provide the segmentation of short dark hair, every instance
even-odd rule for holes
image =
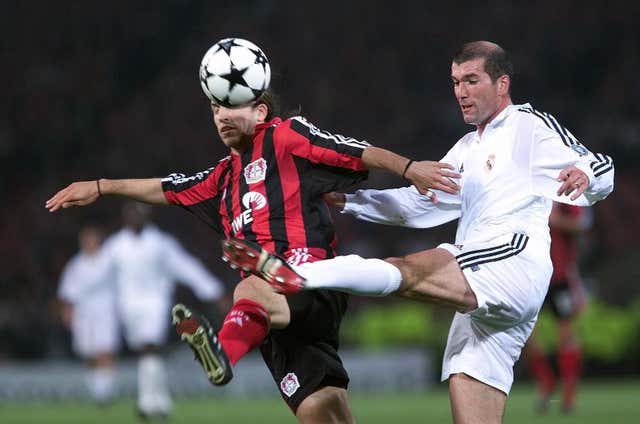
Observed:
[[[255,102],[254,107],[260,104],[265,104],[268,109],[267,115],[265,119],[265,123],[276,117],[280,115],[280,104],[278,96],[271,89],[267,89]]]
[[[500,45],[487,41],[475,41],[464,44],[458,52],[453,56],[453,62],[458,64],[479,58],[485,59],[484,68],[494,84],[498,78],[503,75],[507,75],[511,79],[513,79],[514,69],[513,64],[508,53]]]

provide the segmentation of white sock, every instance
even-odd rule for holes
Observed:
[[[378,259],[365,259],[357,255],[339,256],[331,259],[302,264],[293,268],[302,276],[307,279],[306,287],[314,289],[331,289],[359,295],[374,296],[385,296],[398,289],[402,280],[401,273],[397,267],[385,261]]]
[[[158,414],[167,414],[171,411],[172,403],[169,391],[165,366],[160,356],[155,354],[145,354],[140,357],[138,364],[138,408],[143,412],[151,415]]]
[[[98,402],[107,402],[113,398],[115,390],[115,371],[110,367],[103,367],[101,368],[94,368],[89,371],[88,379],[87,380],[89,391],[93,399]]]

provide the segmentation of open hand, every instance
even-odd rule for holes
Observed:
[[[46,201],[45,206],[50,212],[54,212],[62,208],[68,208],[74,206],[84,206],[93,203],[99,196],[97,181],[87,181],[75,182],[63,189],[57,192],[53,197]]]

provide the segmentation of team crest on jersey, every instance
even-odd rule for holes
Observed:
[[[289,373],[280,381],[280,387],[282,391],[287,397],[291,397],[298,389],[300,386],[297,376],[293,373]]]
[[[495,164],[495,154],[490,154],[487,159],[485,163],[485,170],[488,172],[492,170]]]
[[[244,176],[247,184],[253,184],[265,180],[267,167],[266,159],[260,158],[255,161],[248,164],[244,169]]]

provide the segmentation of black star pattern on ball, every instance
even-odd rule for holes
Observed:
[[[242,45],[236,43],[236,39],[232,38],[230,39],[224,40],[218,43],[219,49],[225,50],[224,51],[228,54],[226,55],[230,55],[230,51],[233,46],[240,46]]]
[[[214,74],[210,73],[206,67],[207,66],[201,66],[200,69],[200,80],[204,82],[211,76]]]
[[[248,85],[244,78],[244,74],[248,68],[240,69],[236,68],[235,66],[231,66],[231,72],[228,74],[222,74],[218,76],[222,78],[229,82],[229,92],[235,87],[235,85],[239,84],[243,86],[248,86]]]
[[[256,57],[254,63],[263,65],[263,69],[267,63],[267,59],[263,52],[259,50],[249,49],[252,53],[253,52]]]

